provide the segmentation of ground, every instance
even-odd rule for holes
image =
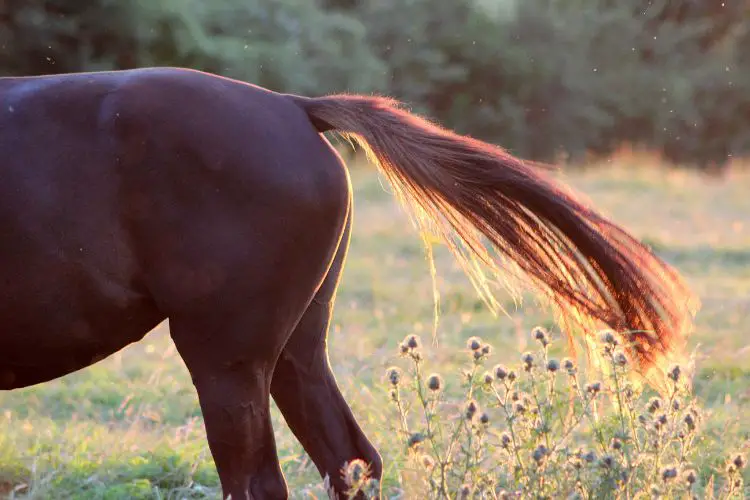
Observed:
[[[0,394],[0,494],[20,498],[217,498],[217,477],[207,449],[200,413],[190,379],[168,336],[165,323],[140,342],[83,371],[37,387]],[[529,295],[521,306],[505,299],[508,316],[492,316],[443,248],[435,251],[441,307],[437,346],[431,345],[434,311],[432,280],[420,239],[373,168],[356,164],[352,169],[355,198],[353,241],[339,295],[330,340],[330,358],[340,385],[365,430],[383,454],[386,463],[384,487],[389,497],[399,493],[399,462],[404,448],[393,439],[394,418],[383,377],[384,369],[397,359],[397,344],[407,333],[420,333],[427,346],[430,367],[448,375],[464,361],[463,346],[470,335],[478,335],[494,346],[493,362],[515,362],[530,341],[528,331],[537,324],[552,326],[549,315],[537,308]],[[739,168],[720,178],[664,168],[648,157],[624,156],[591,169],[567,169],[560,177],[615,220],[628,228],[684,273],[703,303],[689,347],[696,352],[695,393],[709,413],[705,426],[705,446],[729,452],[750,441],[750,402],[750,198],[750,173]],[[275,426],[280,458],[293,498],[322,497],[323,490],[315,470],[275,410]]]

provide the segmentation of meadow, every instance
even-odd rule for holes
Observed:
[[[167,324],[162,324],[141,341],[83,371],[40,386],[0,394],[0,495],[12,498],[219,498],[218,480],[206,445],[197,399],[188,375],[169,337]],[[468,359],[466,340],[475,335],[493,346],[486,364],[518,363],[522,352],[535,348],[531,330],[541,324],[558,337],[550,348],[559,358],[566,354],[549,312],[538,306],[531,294],[519,301],[500,295],[508,315],[491,315],[445,248],[435,248],[436,284],[441,300],[436,342],[433,342],[434,303],[432,278],[421,240],[373,168],[355,164],[351,170],[355,203],[352,244],[339,293],[329,339],[330,357],[338,382],[366,433],[379,449],[386,463],[382,487],[386,498],[411,497],[409,481],[417,481],[399,427],[399,412],[390,400],[386,369],[393,364],[408,370],[408,361],[399,356],[399,341],[412,333],[422,337],[425,373],[438,372],[447,381],[446,392],[459,394],[460,371]],[[699,482],[704,485],[712,475],[721,476],[727,456],[750,448],[750,171],[736,167],[720,177],[666,168],[650,156],[624,155],[591,169],[567,169],[558,177],[648,244],[682,272],[703,302],[689,346],[694,355],[693,391],[704,413],[697,442]],[[274,408],[277,446],[292,498],[326,498],[317,472]],[[750,483],[746,467],[744,485]]]

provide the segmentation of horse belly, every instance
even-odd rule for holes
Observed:
[[[54,379],[90,365],[108,356],[129,344],[140,339],[163,319],[150,299],[108,280],[94,277],[80,270],[79,266],[52,260],[44,263],[31,259],[28,266],[12,269],[0,265],[0,282],[4,285],[0,292],[0,389],[10,389],[28,386]]]

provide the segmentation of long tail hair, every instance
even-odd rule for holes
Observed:
[[[307,114],[318,132],[335,131],[359,144],[391,183],[398,198],[411,212],[421,229],[434,232],[446,242],[485,299],[495,305],[488,279],[514,269],[551,300],[568,331],[572,325],[590,335],[598,321],[624,334],[639,371],[659,386],[667,363],[681,353],[698,303],[676,271],[624,230],[576,199],[573,195],[556,185],[543,171],[498,147],[454,133],[404,110],[401,104],[388,98],[351,95],[336,95],[317,98],[290,96]],[[483,237],[492,244],[489,250]]]

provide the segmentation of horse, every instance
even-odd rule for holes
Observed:
[[[1,78],[0,92],[0,390],[11,390],[49,381],[91,365],[140,339],[163,320],[170,320],[170,334],[195,386],[224,498],[287,498],[288,490],[276,452],[269,407],[271,396],[322,476],[328,476],[337,495],[348,489],[338,473],[346,462],[361,458],[379,480],[383,469],[382,458],[361,429],[339,389],[327,357],[326,340],[338,283],[346,259],[352,221],[352,191],[347,167],[324,134],[329,131],[357,142],[391,185],[419,230],[441,237],[485,296],[492,297],[492,281],[510,269],[526,280],[559,314],[560,324],[594,322],[625,333],[628,347],[643,374],[657,373],[660,362],[681,349],[692,320],[691,293],[677,271],[629,233],[580,200],[545,170],[489,143],[458,134],[409,111],[403,103],[386,97],[347,94],[312,97],[276,92],[222,76],[184,68],[160,67],[113,71]]]

